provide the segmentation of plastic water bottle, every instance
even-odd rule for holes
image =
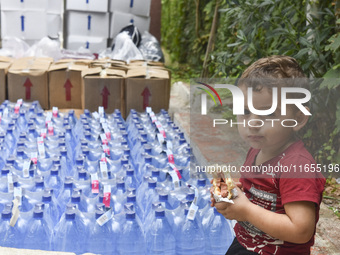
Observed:
[[[181,226],[176,235],[176,254],[180,255],[195,254],[200,254],[204,255],[205,253],[205,240],[204,233],[200,225],[197,220],[196,216],[193,220],[186,218],[184,224]],[[188,209],[185,209],[185,215],[189,214],[188,213]]]
[[[61,166],[54,165],[50,172],[50,175],[46,177],[45,184],[47,185],[45,186],[54,190],[55,197],[58,197],[61,190],[63,186],[63,183],[59,175],[59,167]]]
[[[125,203],[126,199],[126,195],[125,182],[121,180],[117,181],[117,189],[113,195],[112,193],[113,207],[114,213],[117,214],[121,212]]]
[[[44,213],[44,211],[36,209],[33,212],[33,217],[28,223],[26,234],[24,238],[24,249],[28,249],[51,250],[51,243],[52,231],[43,217]]]
[[[197,205],[198,205],[199,209],[203,209],[206,205],[209,200],[210,202],[210,193],[209,189],[206,185],[206,179],[198,179],[197,182],[198,193],[199,193]]]
[[[97,254],[106,255],[116,254],[116,242],[117,236],[115,236],[115,234],[112,229],[112,224],[111,226],[110,221],[101,226],[95,221],[92,225],[92,229],[90,230],[89,241],[89,252]],[[96,220],[102,216],[105,212],[103,211],[98,210],[95,212],[95,216]]]
[[[61,209],[58,203],[54,197],[53,194],[53,190],[46,189],[44,192],[42,199],[42,201],[44,204],[44,212],[46,216],[49,220],[52,223],[53,227],[58,223],[61,216]]]
[[[88,234],[85,229],[85,226],[79,215],[77,214],[75,209],[70,209],[66,211],[65,216],[58,224],[56,228],[56,232],[53,239],[54,246],[54,250],[56,251],[73,252],[77,254],[81,254],[87,252]]]
[[[156,209],[154,213],[155,213],[155,220],[151,224],[151,225],[146,233],[146,248],[147,254],[165,254],[167,255],[176,254],[176,246],[175,237],[170,226],[168,221],[165,216],[165,212],[164,209]]]
[[[117,246],[117,254],[122,255],[135,255],[146,254],[145,239],[142,227],[140,223],[136,218],[135,212],[129,210],[126,214],[126,221],[120,233],[119,234]]]
[[[233,241],[234,237],[230,223],[224,216],[217,212],[216,208],[213,208],[214,214],[209,223],[203,226],[206,239],[206,254],[213,255],[225,254],[229,247]]]
[[[8,210],[3,210],[1,214],[0,232],[0,246],[4,246],[6,245],[5,240],[6,235],[7,231],[12,227],[9,225],[11,217],[12,217],[11,209],[6,209]]]
[[[71,177],[66,177],[65,180],[63,187],[58,197],[57,198],[62,212],[65,211],[66,205],[70,202],[72,194],[73,188],[73,178]]]

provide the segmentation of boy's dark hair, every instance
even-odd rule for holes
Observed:
[[[275,55],[268,57],[259,59],[247,68],[242,75],[238,83],[238,86],[244,85],[247,87],[253,87],[254,91],[260,91],[264,86],[270,89],[273,87],[299,87],[308,88],[308,81],[300,66],[294,58],[287,56],[281,56]],[[299,95],[291,95],[294,97],[299,97]]]

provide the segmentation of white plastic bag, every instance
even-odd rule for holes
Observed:
[[[119,34],[118,34],[115,39],[115,46],[113,51],[111,55],[111,59],[122,60],[128,62],[132,60],[143,60],[143,56],[139,50],[133,42],[131,38],[128,34],[127,32],[123,32]]]

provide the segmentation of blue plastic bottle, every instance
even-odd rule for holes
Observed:
[[[112,226],[110,221],[101,226],[100,226],[96,221],[91,224],[92,228],[90,231],[89,240],[89,252],[97,254],[106,255],[116,254],[116,245],[117,237],[114,233],[112,229]],[[98,210],[95,212],[95,216],[96,220],[100,217],[106,212]]]
[[[66,211],[65,216],[58,224],[56,228],[56,232],[53,239],[54,249],[56,251],[73,252],[78,255],[87,252],[88,236],[85,226],[79,215],[77,214],[75,208],[70,210]]]
[[[213,208],[214,212],[213,216],[208,224],[203,225],[203,229],[205,234],[206,242],[206,254],[213,255],[225,254],[232,242],[233,242],[234,236],[231,225],[227,219],[216,210],[216,208]]]
[[[191,220],[187,218],[186,218],[184,223],[179,229],[177,232],[176,237],[176,254],[181,255],[187,255],[191,254],[202,255],[206,254],[205,251],[205,238],[204,233],[200,225],[197,220],[196,216],[194,220]],[[188,209],[185,209],[185,214],[187,217],[188,211]]]
[[[36,208],[33,212],[33,217],[28,223],[28,225],[26,233],[24,239],[24,249],[28,249],[51,250],[51,243],[52,231],[43,217],[44,213],[44,211],[37,209]]]
[[[124,226],[119,234],[117,246],[117,254],[122,255],[142,255],[146,254],[145,239],[142,227],[138,220],[136,218],[135,212],[131,211],[127,211],[125,217],[126,215],[126,220]]]
[[[50,188],[54,190],[55,197],[58,197],[61,190],[63,186],[63,183],[59,175],[59,167],[56,165],[54,165],[51,170],[50,173],[50,175],[46,177],[45,182],[46,187]]]
[[[146,233],[146,242],[147,254],[153,255],[157,254],[172,255],[176,255],[176,247],[175,238],[171,228],[166,218],[164,209],[155,209],[155,220],[152,222],[150,227]]]

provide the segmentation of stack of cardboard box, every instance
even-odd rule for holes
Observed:
[[[55,38],[62,38],[62,24],[63,2],[62,0],[24,0],[20,1],[6,0],[1,0],[1,38],[12,37],[16,37],[26,41],[30,46],[44,37],[49,36]]]
[[[110,0],[110,10],[111,14],[110,29],[110,38],[114,39],[121,30],[123,28],[131,23],[135,25],[141,33],[149,30],[150,22],[150,12],[151,0]]]
[[[73,50],[78,50],[81,46],[94,52],[97,53],[101,50],[106,49],[109,36],[109,16],[108,7],[109,5],[108,0],[66,0],[66,13],[65,17],[66,21],[66,35],[67,33],[65,48]]]
[[[53,107],[57,107],[63,109],[88,109],[92,111],[97,110],[99,106],[103,106],[107,113],[111,113],[116,109],[120,109],[124,118],[132,109],[142,112],[150,105],[155,112],[169,108],[170,88],[170,72],[161,65],[154,63],[149,63],[142,61],[132,61],[129,65],[122,61],[112,60],[99,60],[95,61],[83,60],[64,60],[52,63],[52,59],[48,58],[38,58],[29,57],[13,60],[6,58],[0,58],[0,104],[3,100],[8,99],[13,102],[19,99],[26,101],[33,101],[38,100],[44,109],[49,109]]]

